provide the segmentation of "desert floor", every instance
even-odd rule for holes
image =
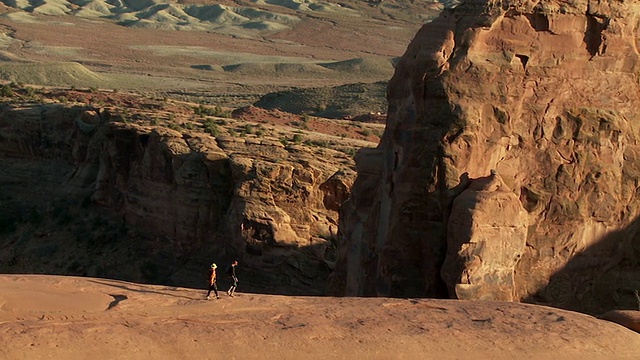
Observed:
[[[516,303],[421,299],[300,297],[239,293],[233,299],[221,291],[221,299],[205,300],[205,290],[147,285],[104,279],[34,275],[2,275],[0,279],[0,359],[263,359],[267,358],[300,359],[334,358],[339,359],[469,359],[637,359],[640,352],[640,335],[619,325],[582,314],[546,307]]]

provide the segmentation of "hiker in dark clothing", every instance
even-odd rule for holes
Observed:
[[[227,293],[230,297],[234,297],[234,293],[237,287],[238,279],[236,275],[235,269],[239,262],[235,261],[226,269],[226,272],[230,279],[232,283],[232,284]]]
[[[213,290],[216,296],[216,300],[220,298],[218,293],[216,281],[217,276],[216,273],[217,266],[214,262],[210,267],[209,274],[209,285],[208,292],[206,298],[208,300],[210,300],[210,294],[212,290]]]

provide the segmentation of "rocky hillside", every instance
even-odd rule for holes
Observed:
[[[388,106],[386,100],[387,82],[349,84],[333,87],[293,89],[265,94],[253,105],[268,109],[277,109],[296,114],[307,114],[329,118],[340,118],[361,116],[368,113],[385,114]]]
[[[373,130],[383,125],[334,122],[324,125],[322,119],[278,113],[244,111],[231,118],[231,112],[221,108],[122,94],[91,91],[36,91],[32,88],[5,85],[2,89],[3,103],[0,113],[0,272],[50,273],[107,277],[155,283],[202,286],[208,266],[213,261],[224,264],[238,258],[244,291],[320,294],[325,291],[326,280],[333,267],[339,207],[348,195],[354,178],[353,155],[358,148],[375,146]]]
[[[640,236],[638,232],[639,132],[640,110],[638,34],[637,29],[640,13],[635,3],[615,1],[472,1],[442,13],[440,17],[422,27],[404,54],[389,85],[389,117],[380,147],[364,151],[356,158],[358,173],[351,198],[342,210],[340,227],[343,243],[333,285],[334,293],[353,295],[421,296],[528,301],[594,313],[614,308],[637,308],[633,291],[640,288]]]

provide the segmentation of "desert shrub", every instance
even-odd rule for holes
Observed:
[[[204,131],[215,137],[219,136],[219,130],[217,125],[213,120],[209,119],[208,119],[203,123],[204,129]]]
[[[12,87],[8,84],[4,84],[0,90],[0,95],[6,97],[11,97],[14,95]]]
[[[305,143],[310,146],[315,146],[324,148],[328,148],[329,146],[329,142],[325,140],[309,140],[305,142]]]
[[[28,98],[33,98],[36,94],[36,90],[32,87],[28,87],[30,86],[26,87],[25,88],[25,93]]]
[[[340,150],[342,151],[342,152],[350,156],[350,157],[354,157],[356,155],[357,151],[355,148],[344,148]]]
[[[94,86],[90,86],[92,87],[89,87],[89,92],[92,93],[96,93],[98,90],[98,88]]]
[[[292,139],[293,142],[297,144],[298,144],[302,143],[303,139],[302,135],[298,134],[295,134]]]
[[[181,130],[181,126],[179,124],[175,123],[169,123],[168,128],[176,131],[180,131]]]
[[[223,109],[218,106],[214,106],[214,110],[212,116],[223,117],[231,117],[231,113],[228,111],[223,110]]]
[[[193,123],[189,122],[183,124],[183,127],[188,130],[193,130],[195,129],[195,125]]]
[[[118,120],[123,123],[127,124],[131,123],[129,116],[126,114],[119,114]]]
[[[364,128],[366,129],[362,129],[360,132],[363,136],[367,137],[371,135],[372,135],[372,131],[370,129]]]
[[[195,114],[199,115],[202,117],[206,116],[225,117],[231,117],[231,113],[228,111],[223,110],[222,108],[216,105],[212,107],[206,107],[202,105],[193,108]]]
[[[249,124],[245,124],[243,132],[246,134],[252,134],[254,133],[254,129],[253,125]]]
[[[260,137],[264,136],[265,132],[262,128],[260,128],[255,131],[255,135],[258,137]]]

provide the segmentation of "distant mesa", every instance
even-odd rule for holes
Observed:
[[[280,31],[289,28],[300,21],[299,17],[293,15],[240,6],[236,7],[219,4],[179,4],[167,1],[143,1],[139,2],[125,1],[90,1],[83,4],[67,1],[18,1],[2,0],[3,5],[22,10],[27,13],[58,16],[63,15],[73,15],[85,18],[102,18],[114,21],[121,26],[172,30],[201,31],[207,31],[221,33],[231,33],[230,27],[262,33]],[[300,10],[315,11],[324,11],[339,6],[326,3],[318,6],[291,1],[291,4],[281,5],[275,3],[271,4],[285,7],[291,9],[295,2],[299,5]],[[35,18],[24,14],[11,13],[3,16],[10,17],[17,21],[39,21]]]
[[[311,63],[273,63],[253,62],[251,63],[242,63],[222,66],[222,69],[227,72],[236,73],[246,75],[251,75],[258,76],[262,75],[269,76],[284,76],[306,74],[318,74],[330,72],[331,71],[319,65]]]
[[[95,86],[107,80],[104,75],[94,73],[81,64],[76,62],[29,63],[4,62],[0,62],[0,79],[10,81],[32,84],[52,85],[71,84],[78,86]]]
[[[246,62],[233,64],[223,65],[222,69],[226,72],[258,76],[264,75],[273,76],[298,76],[301,74],[313,75],[314,74],[326,74],[332,72],[344,73],[351,75],[365,75],[368,77],[377,77],[385,79],[391,76],[394,70],[393,60],[385,58],[356,58],[347,60],[335,62],[322,62],[316,63],[294,62]],[[199,66],[193,68],[207,70],[212,70],[205,67]]]
[[[261,97],[253,106],[267,109],[279,109],[290,113],[311,115],[338,119],[348,117],[356,117],[363,114],[378,113],[384,113],[388,107],[386,99],[387,82],[382,81],[374,83],[362,83],[348,84],[330,88],[315,88],[295,89],[269,93]]]
[[[383,58],[355,58],[347,60],[335,62],[321,63],[320,65],[328,69],[344,72],[352,73],[375,74],[387,74],[392,75],[394,70],[394,64],[395,60],[391,60]]]
[[[339,4],[321,1],[310,1],[282,0],[253,0],[257,4],[264,4],[280,6],[293,10],[313,12],[339,12],[343,14],[357,15],[358,13],[356,10],[343,6]]]

